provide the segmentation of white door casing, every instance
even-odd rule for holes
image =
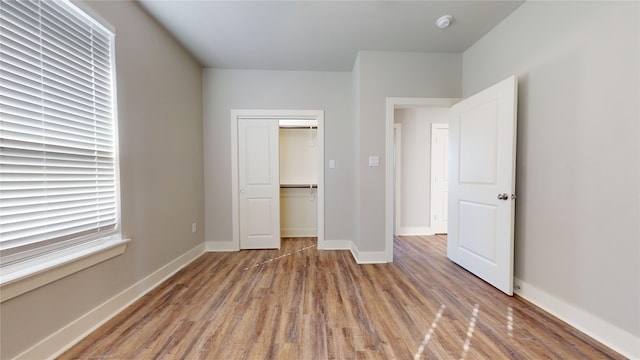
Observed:
[[[449,124],[445,123],[434,123],[431,127],[431,172],[430,211],[431,217],[430,222],[430,226],[433,233],[446,233],[448,221],[448,134]]]
[[[278,120],[274,119],[255,120],[240,119],[238,123],[238,168],[239,190],[240,238],[240,249],[257,249],[280,248],[280,203],[279,164],[279,127]]]
[[[393,160],[394,176],[394,187],[395,191],[394,196],[394,228],[393,235],[395,236],[400,235],[401,221],[402,211],[401,213],[402,205],[401,197],[402,195],[402,179],[401,175],[402,169],[402,127],[400,123],[394,123],[394,155]]]
[[[515,198],[515,173],[517,78],[513,76],[453,106],[450,117],[449,140],[449,218],[447,256],[453,261],[487,282],[509,295],[513,295],[513,245]]]

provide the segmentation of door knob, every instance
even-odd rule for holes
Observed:
[[[502,200],[507,200],[509,197],[507,193],[500,193],[502,194],[498,194],[497,199]]]

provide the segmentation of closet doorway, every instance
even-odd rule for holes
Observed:
[[[232,213],[233,237],[233,249],[257,249],[280,248],[280,236],[317,236],[319,249],[324,248],[324,112],[316,110],[231,110],[231,119]],[[309,219],[310,215],[316,219]]]

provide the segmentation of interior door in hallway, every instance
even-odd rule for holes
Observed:
[[[431,189],[430,199],[431,217],[430,225],[433,233],[438,234],[447,233],[448,217],[448,140],[449,123],[436,123],[431,126]]]
[[[453,106],[451,112],[449,134],[449,218],[447,256],[453,261],[509,295],[513,295],[513,243],[515,200],[516,103],[517,95],[517,78],[513,76]]]
[[[240,245],[240,249],[255,249],[280,248],[280,195],[279,172],[279,127],[277,119],[238,119],[238,160]]]

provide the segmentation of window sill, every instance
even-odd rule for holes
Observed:
[[[88,246],[73,249],[69,249],[26,261],[16,266],[10,266],[0,271],[0,302],[3,302],[42,286],[87,268],[124,253],[127,245],[132,240],[116,238],[97,242]]]

